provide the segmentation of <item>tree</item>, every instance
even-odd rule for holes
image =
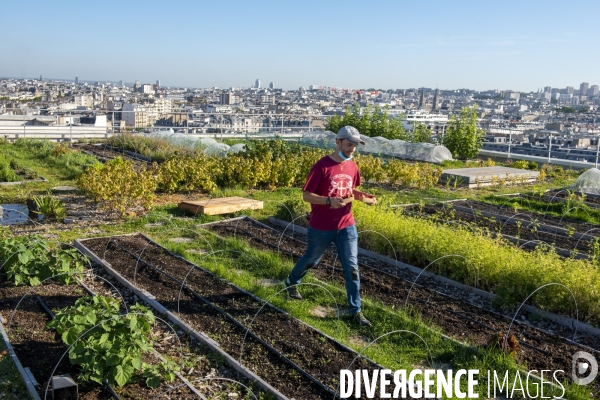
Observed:
[[[396,139],[408,140],[406,132],[401,121],[396,118],[389,118],[387,111],[387,106],[383,109],[376,107],[368,106],[361,111],[359,104],[355,103],[352,108],[348,107],[344,116],[334,115],[327,122],[325,126],[326,129],[336,133],[344,126],[352,126],[359,130],[360,133],[366,136],[371,137],[381,136],[389,140]]]
[[[422,123],[415,123],[413,126],[412,134],[409,141],[415,143],[430,143],[432,134],[430,129],[426,125]]]
[[[463,160],[475,157],[478,153],[483,144],[484,130],[478,129],[476,124],[477,118],[476,110],[477,104],[472,107],[463,107],[458,117],[454,116],[450,119],[446,133],[443,137],[442,144],[448,148],[454,157]]]

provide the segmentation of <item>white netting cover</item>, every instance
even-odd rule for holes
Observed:
[[[231,146],[228,150],[229,153],[234,153],[245,152],[246,150],[246,145],[242,143],[238,143]]]
[[[444,146],[427,143],[412,143],[399,140],[389,140],[382,137],[368,137],[361,134],[361,139],[365,142],[365,146],[359,146],[359,152],[362,152],[392,156],[404,159],[440,163],[446,160],[452,160],[451,152]],[[304,133],[300,143],[305,145],[327,149],[335,148],[335,134],[327,130],[326,132]]]
[[[577,190],[581,192],[591,194],[600,195],[600,170],[596,168],[591,168],[581,174],[576,180],[569,188]]]
[[[215,156],[225,157],[230,147],[229,145],[222,143],[216,143],[209,146],[204,150],[204,154],[208,156],[212,156],[217,155]]]
[[[217,142],[215,139],[207,137],[204,137],[199,139],[199,143],[204,146],[207,147],[211,145],[216,144]]]

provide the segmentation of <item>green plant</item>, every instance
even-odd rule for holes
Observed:
[[[528,169],[532,170],[536,170],[538,169],[538,165],[537,162],[533,161],[529,161],[528,165]]]
[[[472,107],[463,107],[458,117],[454,116],[450,119],[446,133],[443,137],[442,144],[448,148],[454,157],[465,160],[476,156],[482,146],[484,133],[482,129],[477,128],[477,116],[476,112],[477,104]]]
[[[20,180],[20,179],[17,174],[13,171],[9,164],[3,161],[0,161],[0,182],[15,182]]]
[[[33,235],[14,238],[10,237],[0,240],[0,260],[8,278],[15,281],[15,285],[26,284],[32,286],[40,284],[45,279],[58,275],[56,279],[67,284],[71,283],[75,277],[80,276],[83,272],[84,264],[87,260],[74,248],[64,249],[56,245],[52,246],[49,242],[41,237]]]
[[[52,196],[49,193],[44,196],[34,196],[33,198],[40,212],[50,219],[60,220],[66,217],[66,210],[63,203],[58,199]]]
[[[81,380],[102,383],[106,380],[111,384],[122,386],[135,378],[145,378],[146,384],[152,388],[158,386],[161,380],[161,369],[166,370],[165,378],[172,382],[175,378],[174,371],[178,369],[174,364],[151,365],[142,361],[143,354],[152,350],[152,336],[151,327],[156,322],[153,314],[146,307],[139,305],[130,306],[129,313],[123,315],[119,313],[120,307],[119,301],[113,298],[104,296],[83,297],[76,301],[75,305],[59,311],[54,319],[47,324],[47,329],[56,329],[65,344],[72,346],[69,351],[69,357],[72,363],[79,365],[82,369]]]
[[[292,221],[292,219],[304,214],[305,216],[310,210],[309,204],[298,198],[285,201],[282,205],[280,205],[277,209],[275,216],[276,218],[287,221]],[[306,223],[306,218],[299,218],[302,221],[296,220],[295,224],[301,224]]]
[[[520,160],[513,162],[511,165],[511,167],[521,169],[527,169],[528,165],[528,162],[524,160]]]
[[[108,209],[124,214],[128,208],[140,206],[146,209],[150,209],[153,203],[155,191],[157,187],[157,181],[152,170],[142,168],[136,171],[133,162],[118,157],[104,164],[97,163],[88,167],[86,171],[77,178],[77,183],[84,191],[92,196],[96,202],[100,202]]]

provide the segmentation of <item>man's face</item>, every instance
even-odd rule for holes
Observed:
[[[346,158],[350,158],[354,154],[355,150],[358,145],[358,143],[354,143],[348,140],[344,139],[337,139],[336,142],[338,150],[342,152],[342,153]]]

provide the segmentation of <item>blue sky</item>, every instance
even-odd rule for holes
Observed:
[[[0,19],[0,77],[16,77],[79,78],[83,80],[120,80],[152,83],[159,79],[163,86],[201,87],[248,87],[259,77],[265,86],[272,80],[278,88],[292,89],[313,84],[353,88],[397,88],[426,87],[516,90],[529,91],[548,85],[553,87],[578,86],[583,81],[600,85],[600,31],[597,27],[600,13],[600,1],[459,1],[270,1],[106,1],[101,2],[61,1],[3,2]]]

